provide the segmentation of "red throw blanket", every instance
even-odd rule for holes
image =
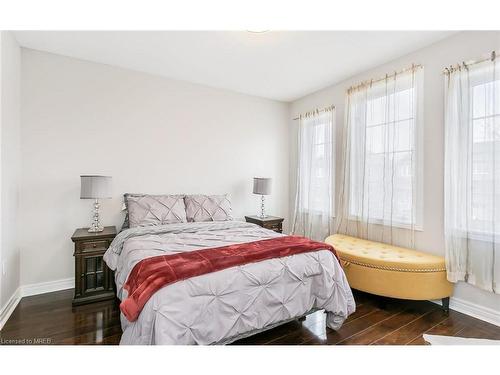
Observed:
[[[335,250],[331,245],[310,240],[304,237],[296,236],[286,236],[265,240],[186,252],[175,254],[158,256],[145,259],[136,264],[132,270],[124,286],[128,293],[128,297],[120,303],[120,309],[129,321],[135,321],[151,296],[157,291],[163,287],[181,280],[213,272],[240,265],[320,250],[329,250],[337,257]]]

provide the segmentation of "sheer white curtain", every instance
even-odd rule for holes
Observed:
[[[329,107],[323,110],[313,112],[299,116],[298,142],[297,183],[292,233],[306,236],[313,239],[322,241],[330,234],[333,215],[334,175],[334,125],[335,111],[334,107]]]
[[[393,243],[394,232],[398,230],[398,241],[400,245],[414,246],[414,228],[421,226],[422,209],[420,204],[422,192],[422,156],[419,145],[421,141],[422,81],[423,68],[418,65],[411,68],[376,81],[367,82],[348,90],[346,108],[346,124],[343,137],[343,165],[338,217],[336,224],[337,232],[367,239],[389,243]]]
[[[499,62],[493,59],[474,64],[457,66],[446,70],[445,79],[445,226],[446,258],[448,278],[451,282],[464,281],[486,290],[499,293],[497,284],[500,277],[500,82]]]

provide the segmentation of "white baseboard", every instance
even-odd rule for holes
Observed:
[[[495,310],[484,306],[478,305],[456,297],[450,297],[450,309],[454,310],[459,312],[473,317],[487,322],[495,325],[500,326],[500,311]],[[431,302],[441,305],[441,301],[436,300]]]
[[[74,288],[74,278],[66,278],[68,279],[63,279],[46,282],[34,284],[29,284],[21,286],[21,291],[22,297],[30,296],[35,295],[57,291],[67,289]]]
[[[0,331],[22,298],[24,297],[47,293],[74,288],[74,278],[66,278],[68,279],[63,279],[40,283],[20,286],[10,298],[5,306],[0,313]]]
[[[20,301],[22,297],[21,292],[21,288],[19,287],[13,294],[9,299],[4,307],[4,308],[1,309],[0,314],[0,330],[1,330],[16,307]]]

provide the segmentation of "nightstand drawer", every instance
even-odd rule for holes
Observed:
[[[245,220],[250,223],[252,223],[260,226],[266,229],[275,231],[276,232],[282,233],[282,228],[283,228],[282,224],[284,220],[284,219],[280,217],[270,216],[263,217],[255,216],[245,216]]]
[[[275,231],[280,231],[282,230],[282,226],[281,223],[273,223],[267,224],[267,223],[263,225],[264,228],[269,229]]]
[[[109,241],[107,240],[98,240],[96,241],[90,241],[80,242],[78,247],[77,245],[77,251],[86,253],[84,252],[102,251],[106,251],[109,245]]]

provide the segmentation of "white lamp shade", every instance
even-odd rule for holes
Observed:
[[[270,178],[265,178],[255,177],[253,180],[253,192],[254,194],[263,195],[270,195],[271,193],[271,187],[272,179]]]
[[[81,175],[81,192],[80,199],[96,199],[111,198],[111,176],[89,175]]]

